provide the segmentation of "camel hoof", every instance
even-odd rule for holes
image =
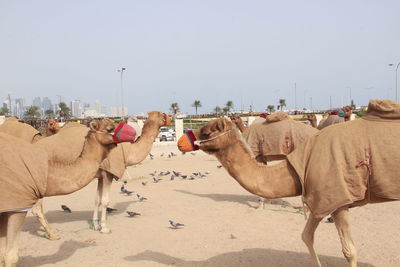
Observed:
[[[102,228],[100,231],[100,233],[109,234],[111,233],[111,229],[107,228]]]
[[[50,240],[54,241],[55,240],[59,240],[60,239],[60,235],[59,237],[58,235],[54,233],[50,233],[47,238]]]

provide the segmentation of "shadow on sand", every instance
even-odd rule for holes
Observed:
[[[56,223],[64,223],[78,221],[87,221],[92,219],[93,215],[93,211],[73,211],[73,207],[69,207],[72,209],[72,213],[68,213],[66,212],[53,210],[46,213],[45,214],[46,219],[48,220],[49,224]],[[31,235],[41,236],[37,232],[40,226],[38,220],[34,217],[27,217],[24,224],[23,231],[28,231]],[[113,212],[108,214],[107,216],[113,216],[113,215],[125,213],[126,209],[130,204],[136,201],[127,201],[125,202],[120,202],[115,204],[114,206],[117,210]]]
[[[209,198],[215,201],[220,202],[235,202],[248,206],[252,208],[257,208],[258,206],[258,196],[246,195],[224,194],[204,194],[194,193],[189,191],[183,190],[174,190],[177,192],[204,198]],[[269,204],[282,206],[285,207],[291,207],[295,208],[293,205],[286,201],[281,199],[270,199],[272,200],[268,200]]]
[[[185,267],[224,266],[228,267],[237,266],[243,267],[268,266],[274,267],[283,266],[297,267],[312,266],[312,263],[309,255],[305,253],[267,249],[254,248],[252,249],[245,249],[241,251],[224,253],[205,260],[195,261],[186,260],[177,258],[161,253],[148,250],[133,256],[128,256],[123,259],[133,262],[142,261],[148,261],[155,262],[159,264],[172,265],[180,267]],[[322,266],[327,267],[347,266],[347,261],[343,258],[328,256],[319,256]],[[374,265],[365,263],[358,262],[358,267],[374,267]],[[139,266],[139,263],[132,263],[133,266]]]
[[[44,256],[33,257],[31,256],[23,256],[19,258],[18,266],[27,266],[32,267],[41,266],[47,264],[56,264],[56,263],[67,259],[73,255],[78,249],[94,246],[96,245],[86,242],[81,242],[69,240],[64,242],[63,243],[55,254]]]

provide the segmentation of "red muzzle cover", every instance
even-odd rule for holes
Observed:
[[[128,142],[132,142],[135,140],[136,132],[134,128],[124,122],[120,122],[114,132],[113,137],[115,143]]]

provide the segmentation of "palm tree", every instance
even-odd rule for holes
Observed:
[[[48,117],[53,118],[54,116],[54,111],[49,109],[50,110],[46,110],[45,112],[45,116]]]
[[[7,115],[9,113],[9,109],[7,107],[3,107],[1,108],[0,109],[0,115]]]
[[[229,112],[229,107],[225,106],[224,108],[223,106],[223,112],[227,115]]]
[[[195,100],[193,104],[192,103],[192,107],[195,107],[196,112],[196,116],[198,112],[197,112],[199,107],[202,107],[202,105],[200,101],[201,100]]]
[[[40,108],[36,106],[31,106],[25,111],[24,116],[24,117],[29,118],[33,118],[40,117],[41,115],[39,111]]]
[[[267,110],[270,114],[271,113],[275,112],[275,108],[274,105],[269,105],[267,106]]]
[[[222,109],[220,108],[222,107],[216,106],[213,111],[218,114],[221,113]]]
[[[178,113],[179,113],[180,109],[178,103],[174,102],[176,103],[172,103],[170,107],[170,109],[174,116],[175,115]]]
[[[225,112],[228,113],[233,109],[233,105],[234,106],[232,101],[227,101],[227,102],[224,109],[225,111],[225,107],[227,111]]]
[[[286,106],[286,100],[284,99],[280,99],[279,101],[279,105],[281,112],[284,106],[285,108]]]
[[[66,118],[70,117],[71,113],[70,108],[65,104],[67,103],[61,102],[59,104],[60,111],[59,112],[60,117],[68,117]]]

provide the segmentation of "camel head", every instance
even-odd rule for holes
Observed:
[[[230,117],[231,121],[235,123],[236,126],[239,126],[243,125],[243,121],[241,117],[239,116],[234,116]]]
[[[316,121],[317,119],[315,114],[305,114],[304,116],[303,114],[303,119],[305,119],[309,121]]]
[[[178,141],[178,148],[183,152],[187,152],[200,149],[208,153],[212,153],[231,145],[238,140],[237,135],[238,133],[237,128],[233,122],[226,118],[220,118],[211,121],[207,124],[201,128],[196,130],[186,132]]]
[[[148,112],[148,116],[147,120],[155,122],[159,127],[164,126],[169,126],[171,121],[171,118],[167,114],[159,112],[160,111],[150,111],[152,112]]]
[[[54,134],[57,133],[60,128],[60,127],[57,122],[53,119],[48,119],[47,122],[47,126],[46,128],[51,132]]]
[[[113,121],[109,119],[106,118],[98,120],[94,120],[90,122],[90,127],[91,131],[98,142],[103,145],[107,146],[116,143],[114,139],[114,132],[116,128],[116,127]]]

